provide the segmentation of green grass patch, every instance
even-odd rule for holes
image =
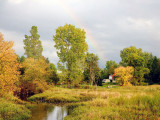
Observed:
[[[29,98],[28,99],[29,101],[38,102],[56,103],[67,103],[78,102],[90,100],[96,97],[96,95],[91,92],[90,91],[90,90],[73,89],[61,88],[54,88],[49,90],[48,90],[43,93],[32,96]]]
[[[31,115],[30,117],[31,113],[29,109],[27,109],[31,107],[31,105],[26,102],[22,101],[19,99],[9,94],[0,98],[0,120],[26,120],[31,117]]]

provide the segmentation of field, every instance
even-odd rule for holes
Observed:
[[[35,95],[29,98],[28,100],[34,102],[44,102],[60,104],[64,104],[68,105],[69,109],[69,115],[64,119],[67,120],[91,120],[89,119],[96,120],[108,120],[112,119],[133,120],[137,119],[142,120],[147,119],[151,120],[160,118],[160,112],[159,114],[160,108],[160,86],[158,85],[153,85],[151,86],[145,86],[117,87],[113,87],[115,88],[107,87],[95,87],[97,86],[89,87],[84,87],[76,89],[72,89],[57,87],[55,87],[40,94]]]

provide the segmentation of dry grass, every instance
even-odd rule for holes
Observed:
[[[54,102],[63,103],[70,103],[69,109],[71,110],[70,115],[69,115],[64,119],[69,120],[90,120],[88,119],[97,120],[111,120],[115,119],[132,120],[139,119],[141,120],[146,119],[150,120],[154,119],[158,119],[160,116],[160,112],[159,114],[160,108],[160,86],[158,85],[154,85],[150,86],[138,86],[124,87],[108,88],[104,88],[100,87],[87,89],[71,89],[56,87],[49,90],[41,94],[38,94],[29,98],[29,100],[39,102],[47,102],[56,103]]]

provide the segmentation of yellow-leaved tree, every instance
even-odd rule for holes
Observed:
[[[134,69],[133,67],[128,66],[126,67],[120,67],[115,69],[115,74],[116,80],[121,84],[119,85],[125,86],[129,86],[132,84],[130,83],[133,77],[133,73]]]
[[[16,83],[18,81],[19,75],[18,69],[20,64],[18,63],[17,56],[14,52],[13,48],[12,50],[13,44],[13,42],[4,41],[3,36],[0,32],[0,91],[5,92],[13,92],[16,88],[15,82]]]
[[[43,92],[46,88],[47,90],[48,86],[46,80],[48,80],[50,76],[51,73],[49,64],[46,63],[44,59],[38,59],[30,58],[26,58],[22,64],[22,66],[24,69],[24,73],[21,78],[21,95],[20,95],[23,100],[23,97],[28,97],[36,93],[38,93]]]

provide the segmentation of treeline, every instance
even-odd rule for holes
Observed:
[[[36,26],[33,26],[30,31],[31,35],[30,36],[26,35],[25,36],[24,42],[25,48],[24,46],[26,58],[23,56],[19,57],[14,51],[12,47],[13,47],[13,42],[8,42],[3,39],[3,35],[1,33],[0,36],[0,86],[0,95],[2,95],[6,93],[11,93],[15,95],[20,97],[21,99],[25,99],[28,97],[37,93],[40,93],[44,91],[50,87],[48,86],[54,83],[55,85],[59,79],[58,78],[57,74],[57,70],[54,64],[49,62],[48,58],[45,58],[42,54],[43,48],[39,39],[38,31]]]
[[[155,56],[152,55],[152,53],[144,52],[143,52],[141,48],[137,49],[136,47],[132,46],[131,47],[125,48],[120,52],[121,61],[119,64],[114,61],[111,60],[106,62],[106,67],[105,69],[101,71],[102,78],[108,78],[109,75],[113,75],[114,78],[122,85],[145,85],[149,84],[160,83],[160,59]]]
[[[25,46],[24,47],[25,51],[24,56],[19,57],[13,50],[13,42],[8,42],[3,39],[3,35],[0,33],[0,93],[5,93],[10,92],[18,96],[23,99],[37,93],[41,93],[53,85],[66,85],[69,87],[77,87],[81,84],[102,85],[102,79],[106,79],[109,75],[113,75],[119,81],[121,85],[143,85],[147,83],[160,83],[160,60],[155,56],[150,53],[144,52],[142,50],[132,46],[128,48],[123,49],[120,54],[122,60],[119,64],[111,60],[106,62],[106,66],[103,70],[99,68],[98,63],[99,59],[97,55],[88,52],[88,46],[85,40],[85,31],[79,28],[75,28],[75,26],[66,24],[65,26],[61,26],[57,28],[56,33],[53,37],[53,41],[55,42],[55,47],[57,50],[57,56],[59,57],[58,68],[58,74],[56,68],[54,64],[50,62],[48,58],[42,56],[43,48],[40,40],[40,35],[38,34],[38,30],[36,26],[32,26],[30,31],[30,35],[25,35],[25,39],[23,41]]]
[[[24,47],[25,51],[24,56],[19,56],[14,52],[13,48],[13,42],[8,42],[3,39],[3,35],[0,34],[0,88],[0,95],[2,95],[9,92],[20,97],[21,99],[25,99],[30,96],[44,91],[54,85],[66,85],[69,87],[73,86],[78,87],[80,83],[86,83],[97,84],[95,80],[100,80],[99,78],[95,77],[100,70],[98,66],[98,57],[92,53],[88,53],[88,46],[85,40],[85,31],[75,27],[71,25],[66,25],[63,27],[59,27],[56,31],[56,35],[52,37],[56,44],[55,46],[57,49],[57,54],[59,58],[58,67],[59,73],[57,73],[57,70],[54,64],[50,62],[48,58],[42,56],[43,48],[40,39],[40,35],[38,34],[38,30],[36,26],[32,26],[30,31],[30,35],[25,35],[24,43]],[[88,80],[84,80],[84,75],[87,76]]]

